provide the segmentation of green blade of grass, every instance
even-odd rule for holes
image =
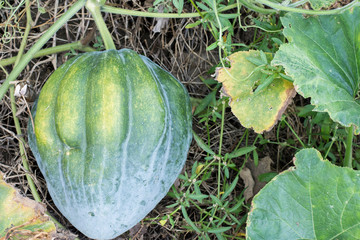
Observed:
[[[189,217],[187,212],[184,206],[181,207],[181,208],[183,216],[184,216],[185,220],[197,233],[201,233],[201,231]]]
[[[244,147],[236,150],[229,154],[228,157],[230,159],[238,157],[246,154],[256,149],[255,145],[250,147]]]
[[[239,178],[239,176],[236,176],[236,177],[229,187],[221,197],[221,200],[225,200],[231,193],[234,189],[235,188]]]
[[[215,155],[215,151],[214,153],[209,146],[205,144],[199,136],[193,131],[194,138],[199,147],[208,153],[212,155]]]

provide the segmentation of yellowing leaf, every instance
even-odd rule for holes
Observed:
[[[271,130],[281,116],[296,93],[291,82],[284,79],[274,79],[272,83],[267,87],[254,95],[254,89],[263,75],[260,71],[254,71],[257,66],[248,60],[247,59],[248,57],[255,58],[260,58],[260,51],[249,50],[251,51],[237,52],[229,56],[229,59],[231,63],[231,68],[222,68],[217,71],[217,81],[222,82],[225,94],[231,97],[230,105],[233,113],[239,120],[242,125],[247,128],[253,128],[255,132],[260,133]],[[266,54],[267,58],[271,61],[271,54]]]
[[[201,165],[198,165],[195,172],[197,173],[195,174],[199,174],[204,166],[206,165],[202,164],[199,164]]]
[[[161,226],[164,226],[166,224],[167,220],[160,220],[159,222]]]
[[[22,197],[14,188],[3,181],[1,171],[0,173],[0,240],[10,239],[14,240],[37,239],[52,239],[54,234],[56,233],[56,228],[54,223],[45,214],[45,207],[42,205],[28,198]]]

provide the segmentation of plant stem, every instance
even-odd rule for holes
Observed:
[[[14,93],[14,85],[11,85],[10,90],[11,109],[12,111],[16,132],[18,136],[19,145],[21,158],[22,160],[22,164],[24,168],[27,172],[26,173],[26,177],[32,194],[36,202],[41,202],[41,199],[38,193],[35,185],[32,179],[30,174],[30,170],[27,158],[25,152],[24,140],[21,136],[22,134],[20,125],[19,120],[16,115],[17,110],[16,109],[16,103]],[[26,0],[25,4],[26,10],[27,19],[26,26],[23,38],[21,42],[18,54],[15,60],[15,67],[20,61],[23,55],[24,50],[27,42],[28,35],[30,31],[32,22],[30,8],[30,0]]]
[[[18,55],[15,60],[15,67],[19,62],[26,46],[28,36],[31,28],[32,22],[30,7],[30,3],[29,0],[26,0],[25,4],[26,12],[26,16],[27,20],[25,29],[24,33],[20,46],[19,50]]]
[[[198,13],[201,18],[203,18],[204,17],[202,13],[195,3],[193,2],[195,1],[191,0],[190,1],[192,5]]]
[[[202,14],[206,14],[206,12],[197,13],[184,13],[180,14],[176,13],[165,13],[145,12],[132,10],[124,9],[113,7],[106,5],[105,5],[101,7],[101,11],[111,13],[125,15],[137,16],[141,17],[162,18],[187,18],[200,17],[201,15]],[[222,8],[220,12],[226,11],[237,7],[237,4],[235,3]]]
[[[219,147],[219,151],[218,153],[221,157],[222,150],[223,134],[224,129],[225,109],[225,101],[223,98],[222,105],[222,114],[221,125],[220,134]]]
[[[275,13],[279,11],[294,12],[305,14],[314,15],[328,15],[341,13],[341,12],[356,6],[359,5],[359,1],[355,0],[347,5],[343,7],[335,9],[329,10],[310,10],[299,8],[295,8],[296,4],[294,7],[286,6],[266,0],[257,0],[256,2],[269,6],[274,9],[268,9],[260,7],[248,0],[239,0],[240,3],[251,10],[261,13],[266,14],[271,14]],[[101,11],[111,13],[125,15],[144,17],[159,18],[188,18],[199,17],[202,15],[206,14],[206,12],[187,13],[177,14],[179,13],[165,13],[145,12],[125,9],[113,7],[108,5],[103,5],[105,6],[101,6]],[[237,7],[237,3],[229,5],[223,8],[218,12],[226,11]]]
[[[278,11],[273,9],[268,9],[260,7],[254,4],[247,0],[239,0],[240,3],[249,9],[256,12],[264,14],[270,14],[275,13]]]
[[[281,10],[279,11],[294,12],[303,14],[316,15],[325,15],[338,14],[345,10],[346,10],[359,5],[359,0],[355,0],[343,7],[335,9],[329,10],[307,10],[309,9],[296,8],[285,6],[281,4],[275,3],[271,1],[267,0],[255,0],[260,3],[268,6],[274,9]]]
[[[76,13],[85,5],[86,0],[78,0],[69,8],[67,12],[60,17],[37,41],[25,55],[21,59],[18,64],[9,75],[5,81],[0,88],[0,101],[10,87],[10,82],[14,81],[18,77],[22,71],[31,60],[33,57],[42,47],[60,28]]]
[[[324,159],[326,159],[333,145],[336,140],[336,134],[338,127],[337,125],[336,125],[334,133],[332,138],[331,141],[330,145],[327,150],[324,156]]]
[[[297,134],[291,126],[286,120],[287,119],[283,119],[283,120],[287,126],[288,126],[291,131],[295,136],[298,140],[304,149],[305,147],[306,149],[306,145],[305,145]]]
[[[345,144],[345,146],[346,150],[344,159],[343,166],[346,167],[352,168],[352,146],[354,133],[353,135],[354,130],[352,126],[346,128],[347,132],[347,138]]]
[[[102,4],[96,0],[88,0],[85,6],[92,15],[98,28],[100,32],[100,34],[104,42],[105,47],[107,50],[112,49],[116,49],[115,45],[112,39],[112,37],[109,31],[108,30],[106,25],[101,14],[100,8],[100,4]]]
[[[32,58],[32,59],[40,57],[57,53],[71,50],[71,49],[84,51],[86,52],[93,51],[97,51],[91,47],[85,46],[81,44],[81,40],[73,43],[65,44],[54,47],[43,49],[37,52]],[[7,66],[12,64],[15,63],[17,56],[9,58],[2,60],[0,60],[0,66]]]
[[[30,172],[29,163],[28,165],[28,160],[25,153],[24,140],[21,136],[22,134],[19,121],[16,115],[16,108],[14,92],[14,86],[12,85],[11,84],[10,91],[11,107],[13,115],[13,119],[15,124],[16,132],[18,136],[19,145],[22,162],[23,167],[26,171],[26,178],[30,187],[30,188],[32,195],[37,202],[41,202],[41,199],[38,193],[35,185],[33,181],[29,172]]]
[[[219,149],[219,156],[221,156],[222,150],[223,134],[224,128],[225,110],[225,100],[223,100],[222,103],[222,111],[221,128],[220,132]],[[217,196],[220,197],[220,190],[221,182],[220,184],[221,174],[221,165],[222,157],[219,157],[218,168],[218,192]]]

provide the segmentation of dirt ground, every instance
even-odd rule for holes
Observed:
[[[148,57],[179,79],[187,89],[191,97],[202,99],[210,92],[199,78],[212,78],[211,71],[218,62],[218,50],[206,51],[206,47],[210,45],[214,40],[210,33],[200,26],[190,29],[185,29],[186,25],[194,21],[194,19],[165,19],[160,32],[154,32],[154,27],[158,26],[160,19],[104,14],[107,23],[117,48],[128,48]],[[24,194],[32,198],[26,179],[20,156],[18,136],[15,129],[11,110],[9,94],[0,103],[0,169],[4,174],[6,181],[12,183]],[[34,96],[27,99],[17,98],[17,115],[20,120],[22,136],[27,141],[26,128],[29,118],[29,109],[32,105],[35,97],[39,94],[41,88],[52,72],[69,58],[69,53],[61,53],[32,60],[17,80],[23,84],[27,84]],[[94,23],[84,8],[66,24],[43,48],[50,47],[85,39],[91,45],[98,42],[96,36],[99,36]],[[32,11],[34,23],[30,33],[27,49],[31,47],[48,27],[68,8],[71,2],[67,0],[60,1],[55,5],[53,0],[41,1],[47,12],[40,15],[34,2]],[[126,234],[118,239],[183,239],[193,239],[193,235],[180,226],[176,226],[172,230],[147,222],[138,224]],[[49,211],[65,226],[72,232],[64,231],[57,239],[72,239],[75,233],[82,239],[86,239],[82,234],[76,231],[71,225],[56,209],[47,191],[44,179],[27,144],[26,153],[30,163],[31,173],[37,188]],[[1,42],[0,49],[0,59],[5,59],[17,55],[21,39],[21,35],[19,31],[23,31],[26,18],[24,12],[21,8],[16,14],[15,18],[8,27],[7,32],[13,37],[7,42]],[[225,118],[223,149],[224,153],[232,151],[242,136],[245,130],[227,108]],[[294,150],[276,145],[266,145],[261,150],[259,157],[269,156],[277,163],[272,167],[279,171],[287,168],[291,162]],[[114,6],[142,11],[152,5],[152,0],[144,1],[110,1]],[[206,155],[193,140],[184,171],[190,171],[194,161],[201,161]],[[249,44],[253,38],[254,31],[250,30],[245,32],[239,28],[235,30],[233,42]],[[304,132],[295,113],[294,104],[285,112],[290,116],[289,122],[298,134]],[[210,125],[210,141],[214,150],[219,143],[220,123]],[[171,199],[166,196],[148,216],[155,217],[165,211],[170,211],[164,207],[171,204]],[[193,118],[193,128],[198,135],[208,141],[204,124],[199,122],[199,118]],[[11,12],[0,10],[0,22],[4,23]],[[207,183],[210,189],[216,187],[217,182],[210,179]],[[288,139],[291,132],[281,132],[280,139]],[[275,138],[275,130],[264,135],[269,139]],[[189,5],[185,5],[185,12],[195,12]],[[4,71],[0,71],[0,81],[3,82],[5,78]],[[257,135],[250,131],[249,142]],[[243,183],[239,182],[238,191],[242,191]],[[6,66],[6,71],[11,72],[13,66]],[[0,35],[4,34],[4,28],[0,27]],[[294,101],[305,101],[299,97]]]

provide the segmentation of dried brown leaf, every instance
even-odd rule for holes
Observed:
[[[250,169],[249,169],[246,167],[244,167],[240,172],[240,176],[242,180],[243,180],[245,185],[245,189],[244,193],[245,201],[246,202],[254,196],[253,189],[255,185],[255,182],[252,176]]]
[[[255,166],[255,164],[253,160],[249,160],[246,165],[250,170],[254,180],[255,180],[255,183],[253,191],[255,196],[266,184],[266,182],[260,182],[258,178],[262,174],[271,172],[271,164],[273,163],[272,159],[268,156],[265,157],[260,159],[259,158],[258,166]]]

